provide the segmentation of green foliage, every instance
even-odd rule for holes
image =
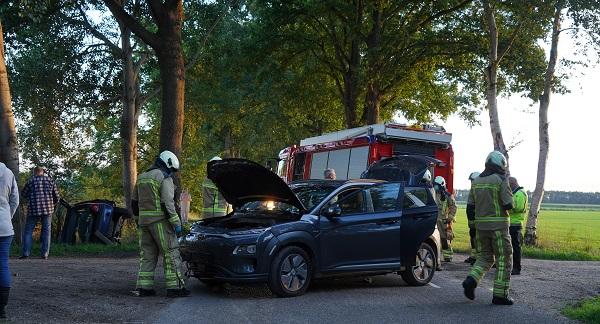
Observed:
[[[583,300],[574,305],[570,305],[564,308],[561,312],[564,315],[572,319],[578,320],[584,323],[596,324],[600,323],[600,297],[596,297]]]

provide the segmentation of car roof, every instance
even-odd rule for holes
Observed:
[[[369,179],[361,179],[339,180],[312,179],[307,180],[297,180],[290,183],[290,186],[294,187],[313,186],[324,186],[339,187],[345,184],[375,184],[388,182],[383,180]]]

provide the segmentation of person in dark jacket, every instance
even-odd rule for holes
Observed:
[[[17,210],[19,203],[19,192],[15,177],[11,170],[6,167],[4,163],[0,163],[0,319],[6,318],[5,308],[8,302],[9,295],[11,284],[11,274],[9,268],[8,262],[10,247],[14,234],[13,226],[11,221]]]
[[[60,198],[58,190],[54,182],[51,178],[44,174],[44,169],[38,166],[34,168],[34,176],[29,179],[25,185],[23,190],[22,195],[28,202],[27,209],[27,218],[25,228],[24,239],[21,259],[29,258],[32,245],[32,234],[35,227],[40,220],[42,224],[41,239],[41,257],[46,260],[49,254],[51,233],[51,221],[56,205]]]

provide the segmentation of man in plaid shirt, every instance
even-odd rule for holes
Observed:
[[[24,259],[29,257],[32,244],[32,232],[40,219],[42,223],[41,242],[41,257],[47,260],[50,246],[51,228],[51,218],[54,211],[55,207],[59,200],[59,195],[58,190],[53,180],[44,174],[43,168],[39,167],[34,167],[34,176],[29,179],[25,185],[23,190],[22,195],[28,202],[28,213],[27,217],[22,255],[19,259]]]

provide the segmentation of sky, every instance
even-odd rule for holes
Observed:
[[[575,75],[566,83],[571,92],[563,95],[552,94],[549,110],[549,122],[550,150],[547,167],[545,190],[600,192],[600,176],[596,171],[595,163],[600,163],[600,67],[596,66],[572,71]],[[520,140],[524,141],[509,152],[511,175],[516,177],[525,189],[533,191],[535,187],[539,147],[538,136],[538,103],[531,107],[531,101],[517,95],[507,98],[498,97],[499,117],[506,146]],[[482,171],[486,156],[493,148],[487,110],[480,114],[481,125],[470,128],[456,116],[452,116],[446,121],[438,122],[453,134],[452,144],[455,154],[455,189],[467,189],[470,185],[467,179],[469,174],[474,171]],[[569,54],[569,47],[574,45],[568,39],[562,40],[559,49],[560,56]]]

